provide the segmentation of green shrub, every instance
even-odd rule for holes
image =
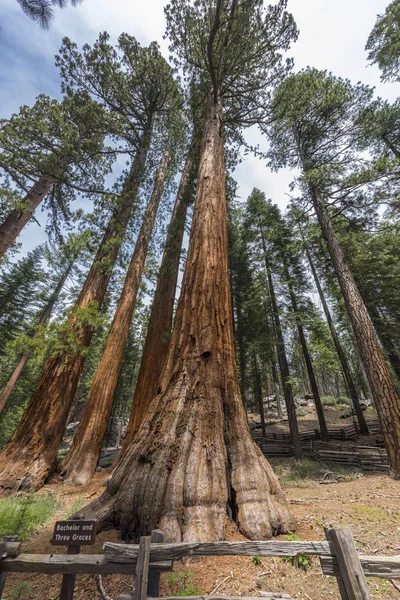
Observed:
[[[351,404],[351,399],[345,396],[340,396],[338,400],[339,400],[339,403],[346,406],[350,406]]]
[[[189,580],[193,577],[193,573],[189,570],[173,572],[167,573],[167,582],[171,589],[172,595],[177,596],[194,596],[201,595],[201,590],[192,582]]]
[[[21,541],[25,539],[31,535],[37,526],[44,524],[52,515],[57,510],[58,505],[51,494],[43,495],[26,494],[22,496],[0,499],[0,532],[6,535],[18,535]]]
[[[262,557],[257,555],[256,556],[252,556],[252,561],[255,566],[262,566]]]
[[[337,406],[339,403],[339,398],[332,396],[322,396],[321,399],[321,401],[324,406],[331,407]]]
[[[308,415],[308,413],[305,409],[301,408],[300,408],[296,410],[296,413],[298,417],[303,417]]]
[[[289,562],[293,566],[297,568],[301,569],[305,571],[310,567],[311,563],[311,559],[309,556],[302,554],[298,554],[297,556],[287,557],[283,558],[284,562]],[[293,533],[292,533],[284,537],[288,541],[301,541],[301,538],[297,536]]]

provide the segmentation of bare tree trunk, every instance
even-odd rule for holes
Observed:
[[[306,364],[307,372],[316,409],[321,433],[321,438],[325,441],[329,441],[329,436],[322,404],[310,354],[308,349],[303,327],[298,311],[297,301],[285,256],[283,256],[283,262],[285,277],[288,285],[292,308],[296,320],[298,332],[304,358]]]
[[[283,417],[281,401],[280,392],[280,388],[278,375],[275,362],[274,363],[274,359],[271,363],[272,372],[275,390],[275,393],[277,405],[277,409],[278,419],[282,419]]]
[[[262,435],[265,440],[266,437],[266,428],[264,411],[262,390],[261,379],[258,366],[256,353],[253,350],[253,362],[255,385],[255,395],[257,400],[259,411],[261,421]]]
[[[57,285],[54,291],[51,295],[37,322],[37,326],[44,326],[50,318],[52,311],[64,285],[71,272],[74,262],[74,260],[68,264]],[[17,383],[25,365],[30,358],[31,352],[27,351],[20,356],[17,366],[15,368],[0,397],[0,416],[6,403]]]
[[[341,344],[328,306],[315,267],[308,249],[306,253],[317,289],[323,308],[334,344],[342,369],[346,386],[348,390],[358,422],[361,435],[369,435],[368,429],[360,403],[357,391],[351,372],[346,355]]]
[[[290,373],[286,353],[285,345],[281,326],[277,302],[271,272],[267,255],[267,250],[261,221],[259,225],[263,248],[265,265],[267,273],[268,284],[269,292],[272,308],[274,323],[274,329],[276,337],[276,345],[285,401],[289,424],[290,431],[294,449],[294,455],[296,459],[302,458],[302,451],[297,418],[293,395],[293,391],[290,381]]]
[[[124,285],[107,339],[106,344],[90,388],[79,426],[74,438],[73,444],[62,464],[61,471],[65,483],[73,485],[85,485],[92,477],[96,468],[113,402],[114,393],[117,385],[124,352],[127,340],[150,241],[167,173],[170,156],[168,149],[163,155],[156,177],[153,191],[144,215],[142,224],[128,269]]]
[[[388,333],[382,318],[377,309],[372,302],[366,302],[367,309],[373,324],[392,368],[399,382],[400,382],[400,355],[393,342],[391,337]]]
[[[228,268],[224,156],[221,103],[210,100],[210,106],[204,123],[196,195],[196,202],[185,272],[171,342],[160,385],[161,393],[153,400],[136,438],[120,459],[106,490],[101,497],[86,508],[86,515],[96,515],[103,527],[112,524],[120,528],[125,539],[148,533],[157,526],[163,530],[166,540],[205,541],[223,539],[227,511],[231,513],[242,533],[252,539],[269,538],[275,532],[291,531],[293,523],[276,476],[251,437],[240,395],[235,359]]]
[[[159,391],[159,382],[163,367],[167,356],[173,320],[174,306],[180,259],[186,219],[191,173],[193,167],[192,151],[190,150],[183,170],[168,233],[162,260],[144,345],[141,363],[136,384],[130,418],[123,445],[123,451],[128,447],[139,429],[152,400]]]
[[[371,388],[382,429],[389,460],[391,475],[395,478],[400,478],[400,400],[383,356],[377,336],[374,330],[367,311],[352,274],[343,250],[333,228],[325,201],[312,189],[312,198],[317,217],[333,263],[354,331],[363,365]]]
[[[56,180],[52,177],[48,176],[42,176],[32,187],[26,195],[23,200],[25,208],[21,209],[15,209],[11,211],[0,225],[0,257],[1,259],[10,247],[16,240],[18,236],[27,223],[31,220],[33,214],[44,198],[52,189]]]
[[[141,146],[136,153],[130,172],[125,182],[119,202],[103,236],[100,246],[77,301],[75,308],[69,319],[66,337],[67,349],[53,354],[46,363],[42,376],[19,424],[12,437],[0,455],[0,488],[12,490],[20,489],[34,490],[43,485],[55,465],[55,460],[82,370],[84,362],[83,350],[89,346],[92,337],[93,329],[91,325],[79,318],[83,310],[89,307],[100,307],[104,299],[114,263],[117,257],[136,199],[145,164],[151,136],[151,128],[143,137]],[[74,339],[73,351],[68,349],[68,339]]]

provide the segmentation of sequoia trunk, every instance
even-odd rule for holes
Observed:
[[[135,247],[128,269],[124,285],[107,339],[106,344],[93,380],[73,444],[63,463],[61,471],[64,478],[64,483],[75,485],[83,485],[90,480],[95,471],[112,406],[114,394],[116,388],[136,301],[153,228],[166,177],[170,154],[167,150],[163,156],[157,173],[154,188],[143,218],[143,222],[136,242]]]
[[[297,299],[294,290],[287,263],[285,257],[283,257],[284,271],[289,290],[293,312],[295,316],[300,342],[307,370],[308,377],[317,413],[321,434],[321,438],[325,441],[329,441],[329,436],[322,404],[310,354],[308,348],[306,339],[302,323],[298,313]]]
[[[123,451],[130,445],[142,422],[151,402],[158,392],[160,378],[168,351],[173,320],[174,305],[179,266],[187,212],[190,180],[192,168],[192,151],[190,150],[183,170],[165,246],[145,340],[141,362],[137,380],[129,422],[123,445]]]
[[[44,198],[51,190],[57,180],[57,176],[61,174],[68,162],[64,160],[59,163],[59,167],[54,177],[47,175],[42,175],[38,181],[31,188],[23,199],[24,209],[13,209],[0,225],[0,258],[2,258],[7,251],[15,242],[25,225],[31,220],[34,213]]]
[[[44,326],[50,318],[52,311],[57,300],[66,281],[69,276],[73,266],[73,260],[67,266],[58,283],[42,312],[37,322],[37,326]],[[0,416],[7,401],[16,385],[25,365],[29,359],[31,352],[27,351],[20,356],[17,366],[15,368],[0,397]]]
[[[12,437],[0,455],[0,488],[12,490],[20,489],[31,490],[38,489],[45,481],[53,468],[59,445],[62,437],[84,363],[83,351],[90,343],[93,331],[92,326],[80,318],[84,310],[91,306],[99,307],[103,302],[114,263],[117,257],[127,225],[133,209],[146,160],[151,134],[151,129],[142,137],[142,144],[136,154],[129,174],[125,182],[118,205],[107,227],[95,258],[76,303],[75,309],[70,317],[66,340],[73,338],[73,351],[63,350],[52,355],[46,363],[42,376],[19,424]]]
[[[377,336],[374,330],[367,311],[352,274],[343,250],[333,228],[327,207],[324,200],[319,196],[315,190],[311,189],[314,208],[334,266],[359,348],[361,358],[373,395],[388,455],[391,475],[395,478],[400,478],[400,400],[383,356]]]
[[[207,541],[223,539],[226,513],[230,512],[244,535],[252,539],[267,539],[274,533],[292,530],[293,523],[276,476],[251,437],[241,399],[235,362],[227,251],[224,149],[222,134],[222,110],[219,100],[214,103],[210,97],[208,113],[204,123],[197,183],[195,209],[184,278],[170,345],[160,384],[160,393],[153,401],[135,438],[121,458],[104,494],[86,508],[86,515],[96,515],[103,525],[112,524],[120,528],[125,539],[148,533],[157,526],[163,530],[167,541]]]

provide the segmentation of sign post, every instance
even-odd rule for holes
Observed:
[[[75,555],[80,553],[81,545],[94,545],[96,539],[97,521],[81,520],[80,515],[77,515],[70,520],[66,521],[57,521],[55,525],[52,541],[52,545],[68,545],[67,554],[73,554]],[[62,584],[60,593],[59,600],[73,600],[76,579],[76,575],[72,574],[68,574],[63,576]]]

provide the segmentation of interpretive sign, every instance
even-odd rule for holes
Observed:
[[[52,545],[80,546],[83,545],[95,545],[96,536],[97,522],[93,520],[71,520],[69,521],[57,521],[55,525],[52,541]]]

